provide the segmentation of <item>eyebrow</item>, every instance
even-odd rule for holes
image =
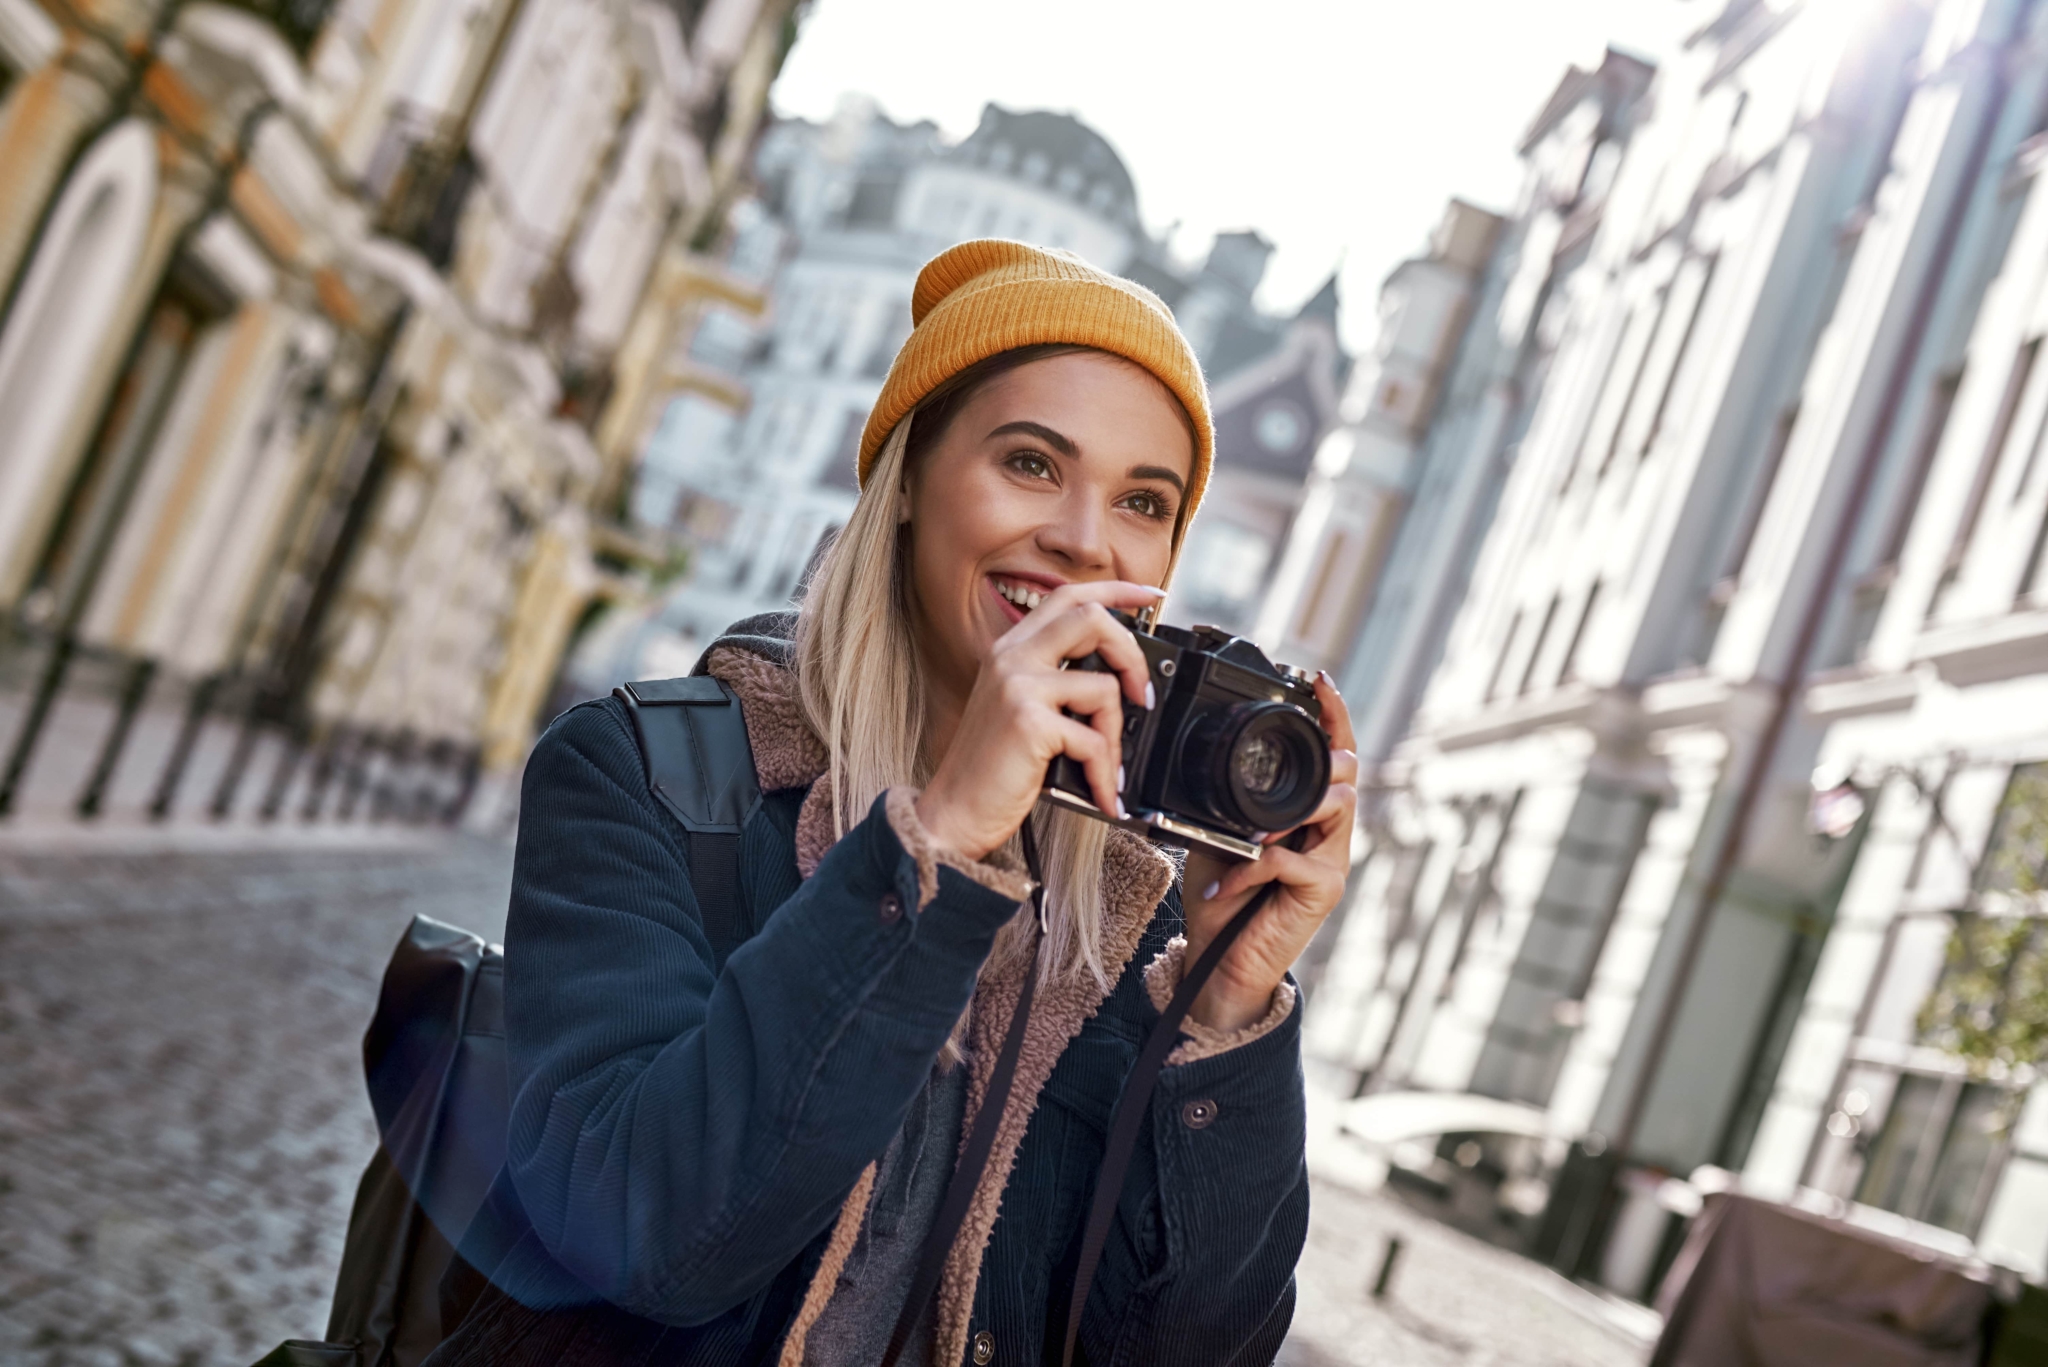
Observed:
[[[990,438],[1006,435],[1028,435],[1038,438],[1072,460],[1080,457],[1079,446],[1063,434],[1040,423],[1028,420],[1017,420],[998,426],[989,433]],[[1185,483],[1182,477],[1169,468],[1155,465],[1141,465],[1131,468],[1128,477],[1136,479],[1158,479],[1171,483],[1178,492],[1185,494]]]
[[[1140,479],[1160,479],[1171,483],[1178,492],[1185,494],[1185,484],[1180,475],[1165,467],[1150,465],[1142,465],[1131,468],[1129,478]]]
[[[1062,454],[1070,458],[1079,458],[1079,446],[1063,434],[1042,424],[1027,420],[1018,420],[1001,425],[988,433],[991,438],[1004,435],[1017,434],[1033,436],[1053,447]]]

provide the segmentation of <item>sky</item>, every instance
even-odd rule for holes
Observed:
[[[772,94],[778,113],[823,120],[848,93],[867,94],[897,121],[932,120],[952,139],[972,132],[984,103],[1071,112],[1109,138],[1133,173],[1145,222],[1185,256],[1200,257],[1216,230],[1255,227],[1278,246],[1260,298],[1268,307],[1292,309],[1339,268],[1347,345],[1370,346],[1377,285],[1402,260],[1416,253],[1452,195],[1494,209],[1510,208],[1521,177],[1514,147],[1569,65],[1596,66],[1607,43],[1655,61],[1721,8],[1710,0],[817,0]]]

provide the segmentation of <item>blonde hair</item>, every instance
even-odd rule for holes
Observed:
[[[923,743],[928,705],[912,639],[908,579],[908,540],[898,516],[898,495],[904,486],[913,413],[895,427],[878,454],[849,521],[821,559],[801,603],[796,634],[797,672],[803,706],[829,754],[835,837],[860,821],[879,794],[894,785],[921,785],[930,779]],[[1109,974],[1102,946],[1102,873],[1109,827],[1104,822],[1040,801],[1032,817],[1042,868],[1049,934],[1039,957],[1041,981],[1090,975],[1107,990]],[[1020,917],[999,938],[991,963],[1021,951],[1029,942]],[[1013,837],[1005,853],[1016,861],[1018,841]]]

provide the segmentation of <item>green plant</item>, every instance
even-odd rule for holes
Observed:
[[[1980,871],[1974,907],[1957,913],[1942,974],[1918,1016],[1922,1041],[1960,1056],[1977,1076],[2048,1063],[2048,763],[2016,766],[2008,785]]]
[[[1960,1056],[1979,1076],[2048,1062],[2048,921],[2037,915],[1989,915],[1968,913],[1958,916],[1942,976],[1923,1007],[1918,1022],[1923,1041]]]

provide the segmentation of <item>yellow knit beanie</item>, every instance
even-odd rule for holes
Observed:
[[[1162,300],[1140,285],[1094,268],[1071,253],[1008,240],[984,239],[959,244],[929,261],[919,273],[911,302],[914,330],[897,355],[867,421],[860,446],[857,473],[862,485],[892,431],[939,383],[997,353],[1035,344],[1079,344],[1119,355],[1145,368],[1165,385],[1185,408],[1197,435],[1194,465],[1180,526],[1185,527],[1203,496],[1213,460],[1213,427],[1206,386],[1197,358]]]

